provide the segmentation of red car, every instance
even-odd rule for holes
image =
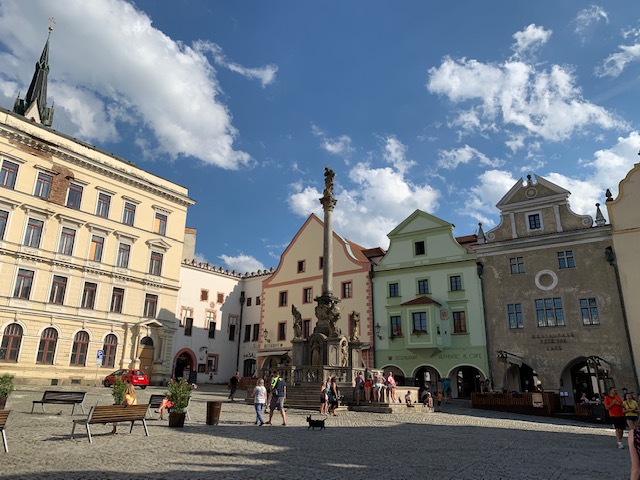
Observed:
[[[111,387],[115,382],[115,378],[118,377],[124,382],[128,382],[135,386],[139,386],[141,389],[145,389],[149,385],[149,381],[147,375],[141,370],[120,369],[106,376],[103,381],[103,385],[106,387]]]

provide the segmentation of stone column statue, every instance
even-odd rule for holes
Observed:
[[[296,305],[292,305],[293,324],[294,332],[294,338],[301,338],[302,336],[302,319],[301,314],[295,306]]]
[[[351,315],[352,327],[352,336],[351,340],[354,341],[359,341],[360,339],[360,316],[357,312],[353,311]]]

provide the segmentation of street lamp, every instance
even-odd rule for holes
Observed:
[[[377,323],[375,327],[375,332],[377,337],[381,340],[382,340],[382,336],[380,335],[381,329],[381,327],[379,323]]]
[[[263,331],[263,337],[265,341],[265,342],[269,342],[269,341],[267,337],[268,337],[268,330],[265,328]]]

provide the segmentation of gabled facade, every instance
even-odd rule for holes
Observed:
[[[638,252],[640,241],[640,165],[638,162],[620,183],[617,198],[608,197],[606,203],[613,235],[613,254],[610,258],[610,263],[618,272],[618,279],[623,298],[630,341],[634,359],[636,382],[640,382],[638,378],[638,366],[640,366],[640,297],[637,292],[640,284],[640,256]]]
[[[471,393],[480,389],[480,384],[488,375],[481,289],[480,281],[477,274],[476,257],[453,237],[453,225],[417,209],[389,234],[390,246],[385,256],[374,269],[373,290],[376,338],[376,367],[392,372],[401,385],[428,387],[433,391],[442,387],[442,382],[450,382],[452,397],[468,397]],[[465,237],[465,243],[469,245],[469,238]]]
[[[546,391],[559,392],[566,403],[571,404],[584,392],[591,396],[607,391],[611,384],[636,390],[633,369],[614,269],[608,263],[605,254],[612,244],[611,231],[598,209],[596,227],[591,216],[574,214],[569,207],[568,191],[538,176],[529,176],[526,182],[518,181],[497,205],[501,213],[501,223],[485,235],[479,232],[477,252],[482,271],[488,349],[494,388],[510,391]]]
[[[282,255],[277,269],[263,284],[261,327],[257,366],[262,372],[291,366],[292,341],[294,337],[292,307],[296,306],[302,317],[303,338],[307,338],[313,331],[316,324],[315,310],[316,304],[314,299],[322,294],[323,264],[323,222],[312,213]],[[339,308],[342,314],[337,326],[345,336],[351,335],[350,315],[354,312],[360,314],[360,339],[363,343],[363,360],[366,366],[373,366],[371,323],[372,319],[370,269],[372,264],[365,254],[366,250],[333,232],[333,294],[340,299]]]

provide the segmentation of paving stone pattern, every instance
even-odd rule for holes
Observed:
[[[629,451],[616,449],[612,427],[571,421],[476,410],[462,402],[446,405],[443,413],[424,414],[419,407],[394,415],[350,412],[327,418],[325,430],[308,430],[306,420],[311,411],[287,410],[287,426],[281,426],[281,417],[275,412],[273,426],[254,426],[254,407],[241,401],[227,402],[225,387],[203,386],[194,392],[190,408],[191,419],[183,429],[168,428],[167,420],[148,420],[150,436],[146,438],[141,425],[136,426],[130,435],[128,425],[119,424],[117,436],[108,435],[112,426],[94,425],[94,445],[89,444],[84,427],[76,428],[76,438],[70,439],[72,418],[83,418],[79,411],[71,418],[71,405],[45,405],[47,412],[30,414],[32,400],[40,399],[45,388],[30,386],[17,389],[8,400],[7,409],[13,410],[7,424],[9,454],[0,451],[0,478],[28,480],[71,479],[356,479],[457,479],[626,479],[629,474]],[[96,404],[106,405],[112,403],[110,388],[88,388],[84,409]],[[219,426],[206,426],[206,401],[223,401]],[[145,403],[151,394],[165,392],[160,386],[138,391],[138,403]]]

